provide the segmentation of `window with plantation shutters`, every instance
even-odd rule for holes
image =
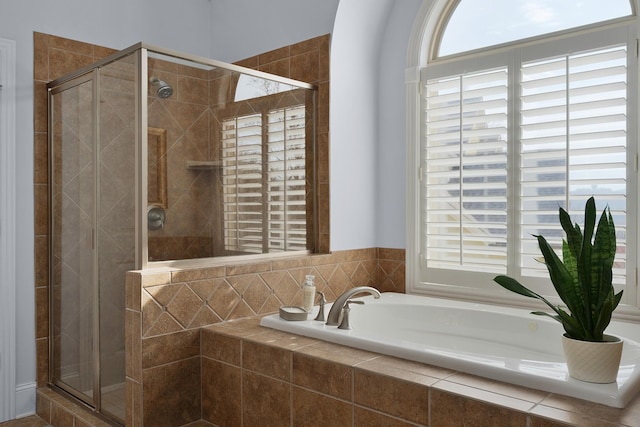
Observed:
[[[506,178],[508,79],[508,72],[506,68],[497,69],[427,81],[425,90],[426,122],[424,161],[425,226],[426,230],[425,252],[427,263],[433,267],[448,269],[478,269],[503,273],[506,265]]]
[[[608,205],[616,223],[617,247],[614,284],[635,304],[636,295],[627,283],[635,270],[636,230],[631,230],[633,238],[629,239],[627,224],[636,222],[637,143],[636,119],[637,61],[633,24],[621,23],[609,27],[564,34],[549,41],[542,38],[511,46],[434,62],[421,71],[422,121],[419,179],[420,191],[419,254],[420,282],[431,289],[473,289],[475,293],[495,290],[492,279],[497,274],[507,274],[522,280],[537,292],[547,295],[553,294],[545,266],[539,262],[540,252],[534,235],[544,235],[560,254],[563,233],[558,220],[558,208],[563,207],[581,224],[585,200],[594,195],[600,212]]]
[[[225,119],[222,124],[222,181],[224,221],[224,248],[231,253],[267,253],[306,250],[305,123],[305,105],[296,105]]]
[[[625,249],[627,196],[627,53],[626,44],[602,49],[543,60],[522,63],[520,89],[520,195],[522,254],[522,275],[546,274],[546,269],[534,260],[540,253],[533,235],[541,234],[560,247],[563,234],[557,219],[558,206],[565,208],[577,219],[583,211],[585,199],[594,195],[601,208],[608,204],[616,224],[618,246]],[[624,284],[626,252],[619,250],[617,256],[617,283]]]

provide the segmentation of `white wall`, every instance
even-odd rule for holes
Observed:
[[[331,49],[330,142],[330,192],[331,250],[338,250],[375,247],[378,210],[377,191],[378,171],[376,167],[377,151],[377,120],[379,49],[387,19],[394,0],[342,0],[339,5],[334,26]]]
[[[376,223],[377,237],[376,246],[387,248],[405,248],[405,169],[406,164],[405,93],[405,73],[407,50],[413,22],[423,0],[395,0],[385,29],[380,48],[378,90],[378,140],[377,163],[377,214]]]
[[[35,367],[33,199],[33,32],[36,31],[119,49],[127,47],[140,41],[193,54],[229,61],[286,45],[331,32],[338,0],[275,0],[267,2],[256,0],[113,0],[103,2],[80,0],[22,0],[2,2],[0,14],[0,38],[15,40],[17,48],[16,127],[15,161],[16,167],[16,274],[16,311],[17,315],[16,382],[19,393],[15,414],[19,416],[35,411]],[[263,18],[272,16],[277,7],[278,16],[277,25],[270,24]],[[248,7],[252,2],[255,6],[253,10]],[[220,51],[220,57],[215,57],[216,51]]]
[[[331,33],[339,0],[216,0],[212,2],[211,31],[211,51],[217,60],[232,62],[297,42],[303,41],[321,35]]]

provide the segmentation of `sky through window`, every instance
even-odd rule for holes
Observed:
[[[632,11],[629,0],[578,0],[574,1],[562,0],[491,0],[491,7],[487,7],[487,2],[476,0],[461,0],[448,22],[441,41],[438,56],[444,56],[490,46],[589,24],[631,15]]]

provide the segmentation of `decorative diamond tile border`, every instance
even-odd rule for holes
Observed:
[[[348,288],[359,286],[372,286],[384,291],[404,292],[404,250],[389,250],[367,249],[352,251],[342,251],[327,255],[317,255],[287,260],[252,263],[222,267],[171,271],[160,278],[146,272],[142,273],[142,298],[141,305],[143,338],[196,328],[238,318],[276,312],[282,305],[302,305],[302,285],[307,274],[315,275],[318,290],[324,292],[328,301],[332,301]],[[381,254],[388,259],[377,259]]]

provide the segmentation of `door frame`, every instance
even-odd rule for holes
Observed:
[[[5,396],[0,402],[0,421],[14,419],[16,415],[16,299],[16,258],[15,254],[16,244],[16,215],[15,211],[16,197],[15,185],[16,181],[15,157],[16,131],[16,45],[14,40],[0,39],[0,273],[0,293],[2,297],[0,301],[0,396]]]

